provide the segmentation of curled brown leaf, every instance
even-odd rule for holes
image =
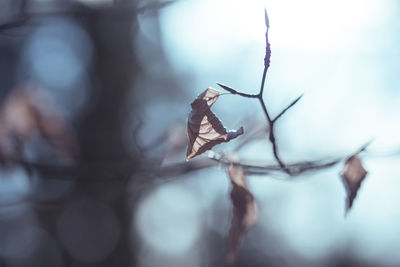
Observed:
[[[362,165],[360,159],[356,156],[351,156],[346,160],[343,172],[342,172],[341,176],[346,189],[347,194],[346,213],[351,209],[354,200],[360,187],[362,182],[366,178],[367,172]]]
[[[227,263],[232,263],[235,259],[237,250],[248,229],[254,225],[258,218],[258,208],[254,197],[247,187],[246,179],[242,167],[231,164],[227,169],[227,172],[232,184],[231,198],[233,206],[233,214],[229,231],[228,248],[226,259]]]
[[[235,131],[227,131],[215,114],[210,110],[211,106],[215,103],[221,93],[213,88],[208,88],[193,101],[191,105],[192,109],[189,115],[187,128],[189,141],[186,158],[188,160],[209,150],[216,145],[224,142],[228,142],[242,134],[243,134],[243,127],[242,127]]]

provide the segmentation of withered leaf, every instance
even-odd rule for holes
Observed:
[[[343,172],[342,172],[341,176],[346,189],[347,194],[346,209],[346,213],[351,209],[354,200],[356,196],[362,182],[366,176],[367,172],[362,165],[360,159],[356,156],[351,156],[346,160]]]
[[[189,115],[187,128],[189,141],[186,158],[188,160],[209,150],[216,145],[224,142],[228,142],[242,134],[243,134],[243,127],[241,127],[235,131],[227,131],[215,114],[210,110],[211,106],[215,103],[221,93],[213,88],[208,88],[194,100],[191,104],[192,109]]]
[[[229,232],[228,249],[226,259],[227,263],[232,263],[235,259],[237,250],[242,240],[250,227],[254,225],[258,218],[258,208],[253,195],[248,189],[245,176],[242,167],[231,164],[227,169],[228,174],[232,184],[231,198],[233,205],[233,215]]]

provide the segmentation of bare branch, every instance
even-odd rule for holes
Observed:
[[[288,175],[287,178],[292,178],[306,172],[322,170],[331,167],[348,158],[357,155],[365,150],[372,141],[369,141],[354,152],[344,156],[338,157],[331,159],[319,159],[311,161],[303,161],[287,164],[283,167],[280,165],[257,165],[247,164],[243,162],[232,162],[226,157],[222,154],[210,154],[209,158],[222,164],[226,166],[233,164],[242,167],[246,175],[256,174],[259,175],[268,175],[280,173],[284,173]],[[272,176],[269,177],[273,178]]]
[[[5,23],[0,25],[0,31],[5,31],[11,29],[20,27],[24,25],[30,18],[29,16],[26,16],[19,18],[15,20]]]
[[[216,83],[221,87],[229,92],[248,98],[257,98],[259,101],[268,123],[270,130],[269,139],[272,144],[273,148],[273,152],[274,156],[280,167],[284,170],[290,175],[290,170],[286,168],[284,163],[281,159],[279,155],[279,151],[278,146],[276,142],[274,131],[274,120],[272,120],[263,99],[263,93],[265,85],[265,81],[267,72],[270,65],[270,59],[271,53],[270,46],[268,38],[269,24],[268,15],[265,9],[266,27],[267,27],[266,32],[266,52],[264,60],[264,69],[260,89],[258,95],[252,95],[239,92],[232,88],[222,84]],[[287,110],[281,112],[282,114]]]

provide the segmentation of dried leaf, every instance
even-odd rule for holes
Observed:
[[[243,238],[251,226],[253,226],[258,218],[258,208],[253,196],[247,187],[246,181],[242,167],[231,164],[227,169],[229,177],[233,186],[231,193],[231,198],[233,205],[233,215],[229,232],[228,249],[226,260],[228,263],[232,263],[235,259],[237,250]]]
[[[212,88],[208,88],[193,101],[191,105],[192,109],[189,115],[187,128],[189,140],[186,159],[188,160],[209,150],[214,146],[223,142],[228,142],[242,134],[243,134],[243,127],[235,131],[227,131],[221,122],[211,110],[211,106],[215,103],[219,96],[220,92]]]
[[[352,156],[346,160],[343,172],[342,172],[341,176],[347,192],[346,214],[351,208],[354,200],[356,196],[362,182],[367,175],[367,171],[363,167],[360,160],[357,156]]]

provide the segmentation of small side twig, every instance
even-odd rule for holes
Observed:
[[[304,94],[302,94],[297,98],[289,105],[278,114],[272,121],[274,122],[278,120],[284,113],[292,107],[302,98]]]
[[[237,91],[234,89],[226,85],[219,83],[216,84],[225,90],[233,94],[237,94],[237,95],[248,98],[259,98],[259,94],[249,94]]]

